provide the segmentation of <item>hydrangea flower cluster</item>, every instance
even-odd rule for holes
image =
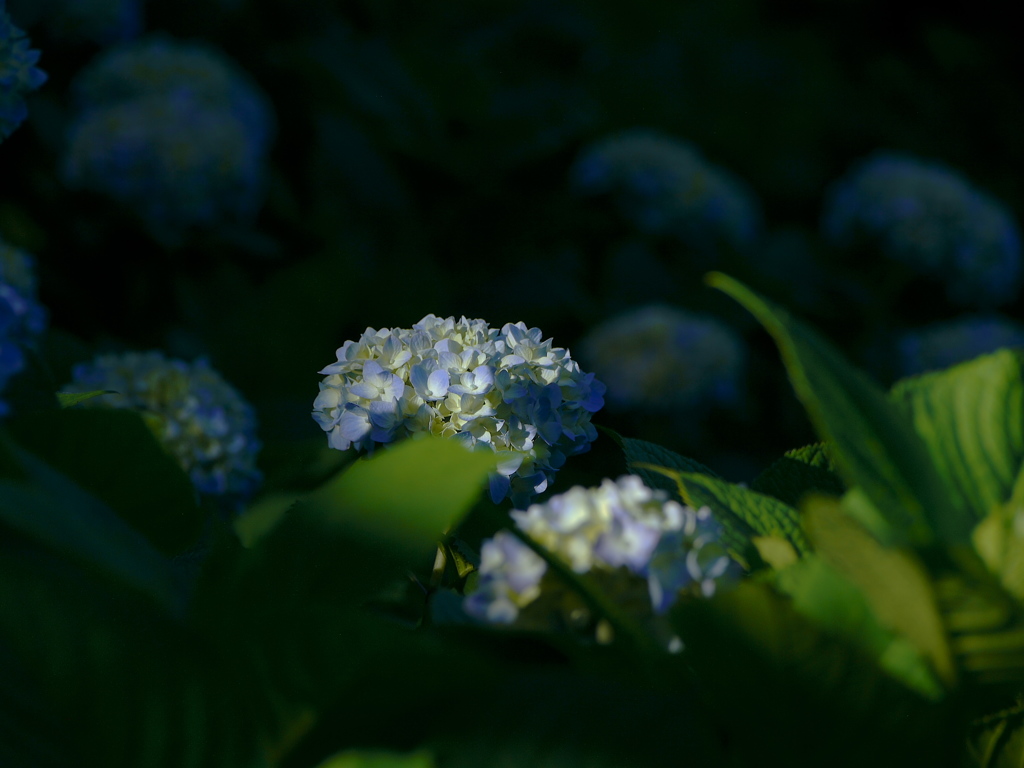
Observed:
[[[0,3],[0,141],[9,136],[27,117],[27,109],[24,99],[26,94],[38,88],[46,81],[47,75],[36,66],[40,56],[39,51],[31,49],[29,41],[24,32],[13,24],[2,3]]]
[[[34,261],[28,253],[10,246],[0,239],[0,394],[5,389],[8,381],[25,367],[24,349],[45,329],[47,322],[46,312],[38,302]],[[6,415],[9,409],[6,403],[0,398],[0,416]]]
[[[823,218],[823,234],[836,246],[848,248],[861,244],[879,247],[887,257],[905,264],[917,272],[943,281],[950,301],[963,305],[992,306],[1007,303],[1017,295],[1022,277],[1021,239],[1019,229],[1009,210],[999,201],[972,186],[963,176],[943,164],[897,153],[881,152],[864,159],[833,185],[826,199]]]
[[[511,493],[514,503],[543,491],[568,456],[586,451],[597,435],[590,416],[602,407],[605,387],[591,374],[583,373],[567,351],[542,338],[542,331],[517,322],[492,330],[485,321],[426,316],[410,329],[368,328],[358,341],[347,341],[337,352],[337,361],[319,371],[325,375],[313,406],[313,417],[328,434],[329,445],[339,450],[365,450],[420,432],[459,439],[471,447],[487,446],[499,456],[498,472],[491,478],[491,495],[497,502]]]
[[[732,403],[738,398],[747,352],[737,334],[730,328],[713,317],[691,313],[666,305],[650,305],[629,311],[609,319],[592,329],[581,342],[581,357],[607,385],[607,400],[610,408],[661,411],[696,407],[713,403]]]
[[[576,160],[570,172],[572,187],[584,195],[611,195],[624,216],[642,231],[653,234],[674,236],[692,248],[713,251],[722,241],[737,249],[748,246],[758,237],[761,227],[761,212],[755,197],[746,184],[729,172],[710,163],[689,143],[650,130],[633,129],[610,136],[587,147]]]
[[[253,494],[260,484],[261,474],[255,465],[260,443],[257,438],[255,412],[242,396],[201,358],[192,363],[166,358],[159,350],[143,353],[107,354],[73,368],[73,381],[63,390],[67,392],[113,391],[119,394],[98,396],[83,402],[83,406],[133,409],[139,411],[165,449],[176,458],[200,493],[220,500],[228,507],[236,507]]]
[[[898,344],[899,356],[903,375],[908,376],[928,371],[941,370],[1002,348],[1009,347],[1024,349],[1024,325],[996,315],[967,315],[903,333]]]
[[[657,617],[667,611],[682,593],[711,597],[720,582],[738,574],[740,569],[721,543],[722,528],[707,507],[696,510],[669,500],[665,491],[648,489],[637,476],[624,476],[615,481],[606,478],[598,488],[575,487],[565,493],[511,514],[518,528],[579,574],[591,573],[602,580],[603,587],[621,595],[642,595],[642,604],[634,604],[634,610]],[[504,530],[483,544],[477,589],[465,597],[464,608],[470,615],[494,623],[536,627],[587,625],[589,619],[567,597],[554,574],[549,574],[545,561],[515,535]]]
[[[253,215],[262,198],[265,157],[275,126],[267,99],[244,72],[220,53],[204,45],[154,36],[109,49],[75,78],[73,88],[80,111],[71,128],[64,164],[64,176],[70,185],[101,192],[132,208],[158,234],[168,235],[184,228],[212,224],[224,218]]]

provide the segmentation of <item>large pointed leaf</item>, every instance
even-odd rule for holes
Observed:
[[[927,546],[936,534],[944,543],[963,548],[968,542],[973,521],[952,503],[927,450],[904,411],[891,401],[879,386],[855,368],[817,334],[734,279],[713,273],[708,281],[737,300],[756,316],[776,341],[795,390],[820,436],[836,448],[836,458],[847,483],[860,486],[887,522],[886,529],[873,531],[885,541]]]
[[[813,622],[822,630],[841,639],[873,659],[882,669],[929,699],[938,700],[943,696],[943,687],[921,653],[905,639],[884,626],[874,611],[869,599],[860,587],[816,554],[790,565],[777,574],[775,585],[792,598],[794,610]]]
[[[493,452],[469,452],[460,442],[428,437],[396,445],[351,465],[342,474],[299,501],[248,549],[225,562],[223,578],[201,580],[195,596],[194,622],[213,637],[224,652],[237,655],[241,670],[255,669],[265,693],[279,702],[282,730],[309,708],[339,694],[339,687],[362,662],[361,654],[374,647],[389,648],[408,632],[401,626],[380,623],[360,608],[384,587],[431,563],[445,529],[455,524],[481,493],[496,462]]]
[[[1014,483],[1024,464],[1024,374],[1020,352],[1002,350],[946,370],[906,379],[894,385],[891,395],[911,419],[945,481],[950,501],[964,517],[976,522],[1003,505],[1010,497]]]
[[[804,509],[806,531],[819,555],[860,590],[880,623],[908,640],[928,659],[939,676],[948,687],[957,680],[951,653],[931,582],[925,569],[912,552],[883,546],[859,523],[844,512],[837,500],[823,497],[816,497],[809,500]]]

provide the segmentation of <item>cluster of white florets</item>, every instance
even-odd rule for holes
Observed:
[[[708,508],[694,509],[669,500],[665,492],[646,487],[637,476],[625,476],[616,481],[607,479],[597,488],[576,487],[545,502],[511,514],[518,528],[577,573],[591,573],[604,579],[604,587],[612,593],[629,594],[646,593],[644,612],[657,616],[666,612],[681,594],[711,596],[722,579],[738,573],[738,566],[721,543],[722,528]],[[562,606],[546,604],[545,595],[558,595],[554,602],[560,603],[563,590],[548,570],[546,562],[515,535],[502,531],[482,545],[478,587],[464,601],[468,614],[498,624],[518,623],[524,610],[549,614]],[[563,617],[571,625],[572,617]]]
[[[331,448],[366,450],[419,432],[459,439],[471,447],[483,446],[494,450],[499,458],[498,471],[491,477],[491,497],[499,501],[511,492],[514,502],[544,491],[566,457],[586,451],[597,435],[590,416],[603,406],[604,386],[591,374],[583,373],[567,351],[542,338],[542,331],[519,323],[492,330],[485,321],[427,316],[410,329],[368,328],[358,341],[347,341],[337,352],[337,361],[319,371],[325,376],[314,404],[313,417],[327,433]]]

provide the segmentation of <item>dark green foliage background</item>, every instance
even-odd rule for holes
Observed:
[[[1021,751],[1016,683],[964,690],[941,703],[928,702],[874,664],[872,625],[851,643],[824,629],[762,578],[713,604],[687,603],[670,617],[688,647],[682,657],[442,622],[406,571],[427,582],[437,531],[411,515],[389,532],[373,528],[382,509],[423,510],[337,490],[336,473],[351,459],[331,452],[309,414],[320,369],[367,326],[408,326],[427,313],[486,318],[492,325],[523,320],[572,350],[588,328],[616,311],[657,299],[716,314],[742,333],[752,352],[743,404],[707,413],[705,429],[654,415],[597,417],[605,430],[590,454],[569,461],[552,491],[636,470],[648,483],[720,508],[732,541],[751,566],[764,567],[752,538],[776,536],[804,555],[808,544],[795,512],[809,492],[839,495],[855,482],[890,519],[858,518],[881,541],[911,542],[932,572],[971,571],[978,558],[956,549],[991,501],[977,478],[960,478],[951,497],[930,464],[956,465],[956,451],[919,443],[907,424],[960,390],[851,388],[820,337],[780,327],[776,308],[744,307],[703,283],[709,268],[729,274],[801,317],[886,386],[895,376],[893,340],[901,329],[955,316],[939,285],[921,279],[891,291],[881,257],[850,261],[824,247],[817,233],[823,193],[852,162],[877,148],[902,150],[948,162],[1021,214],[1024,210],[1024,102],[1019,98],[1024,55],[1005,3],[895,5],[877,0],[696,0],[692,2],[479,2],[150,0],[145,27],[220,45],[268,91],[278,119],[266,204],[254,223],[198,232],[174,248],[152,240],[130,214],[94,196],[65,189],[58,166],[70,114],[69,83],[100,48],[53,38],[29,0],[7,3],[31,36],[51,80],[30,101],[30,120],[0,147],[0,235],[36,255],[51,327],[38,360],[5,394],[19,408],[0,443],[0,766],[315,766],[340,749],[428,750],[439,766],[962,765],[965,739],[1005,766]],[[188,482],[132,414],[55,410],[52,398],[78,361],[126,348],[162,348],[175,357],[205,355],[258,409],[266,481],[243,546],[230,526],[190,498]],[[638,125],[692,140],[709,159],[747,179],[763,202],[770,239],[751,255],[724,254],[713,263],[667,241],[646,241],[660,279],[634,272],[615,254],[638,237],[612,210],[569,194],[567,169],[588,142]],[[469,551],[509,520],[506,508],[476,501],[480,470],[445,469],[447,480],[426,488]],[[1009,453],[997,499],[1012,491],[1020,455]],[[815,443],[826,438],[845,452],[846,465]],[[972,436],[971,425],[922,426]],[[340,508],[367,526],[339,527]],[[887,446],[889,464],[872,452],[875,439]],[[400,466],[396,486],[416,480]],[[1024,320],[1019,301],[1005,313]]]

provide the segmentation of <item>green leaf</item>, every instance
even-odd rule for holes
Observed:
[[[810,493],[814,493],[841,496],[846,490],[825,444],[820,443],[789,451],[756,478],[751,485],[753,490],[772,496],[797,509],[803,498]]]
[[[21,479],[0,479],[0,521],[59,555],[128,584],[157,603],[169,608],[179,602],[170,565],[140,533],[129,526],[106,506],[31,454],[7,444],[6,449],[9,460],[14,460],[22,473]]]
[[[819,556],[812,554],[777,573],[776,582],[779,589],[790,596],[795,610],[812,621],[823,630],[850,643],[878,663],[881,668],[930,700],[942,699],[943,687],[919,651],[905,639],[883,626],[862,590]]]
[[[700,709],[716,715],[719,738],[729,746],[730,765],[898,766],[943,764],[961,748],[961,732],[948,716],[948,708],[929,699],[927,681],[885,666],[877,651],[895,636],[878,627],[858,590],[813,554],[792,565],[793,591],[801,593],[802,609],[821,614],[817,620],[797,610],[794,600],[761,579],[746,579],[706,600],[680,601],[668,616],[685,645],[682,659],[713,685],[702,686]],[[931,672],[918,653],[918,668],[927,676]],[[822,625],[826,617],[834,629]],[[850,595],[852,602],[836,599]],[[903,647],[916,654],[907,642]]]
[[[286,720],[310,705],[332,699],[362,660],[360,649],[383,647],[408,633],[402,626],[379,622],[362,607],[389,584],[432,562],[445,532],[470,508],[497,464],[494,452],[472,452],[454,440],[428,437],[403,441],[351,465],[338,476],[301,499],[251,546],[226,561],[223,577],[201,580],[194,597],[194,622],[213,635],[225,654],[239,654],[260,676],[265,692],[279,701]]]
[[[709,476],[683,472],[678,475],[682,493],[687,503],[694,507],[708,506],[718,519],[739,521],[745,527],[760,536],[769,537],[775,536],[784,539],[800,554],[805,554],[810,550],[801,526],[798,511],[773,497]]]
[[[982,718],[972,723],[968,739],[968,752],[976,768],[1020,768],[1024,763],[1024,704],[1019,703],[1012,707]]]
[[[1024,379],[1020,352],[1002,350],[939,372],[931,373],[899,381],[892,389],[891,396],[912,421],[945,481],[949,499],[963,518],[976,522],[1007,502],[1024,463]]]
[[[429,752],[421,751],[410,753],[399,753],[379,751],[347,751],[335,755],[320,764],[319,768],[433,768],[435,764],[432,756]]]
[[[820,557],[860,590],[880,623],[910,641],[929,661],[941,680],[950,688],[956,683],[956,672],[931,580],[923,566],[912,552],[883,546],[869,532],[843,511],[838,500],[821,497],[811,498],[804,509],[805,527]]]
[[[817,334],[734,279],[715,273],[708,277],[709,283],[730,295],[753,313],[775,339],[795,390],[820,436],[835,448],[836,459],[847,484],[859,486],[884,517],[886,528],[874,531],[885,543],[907,543],[917,546],[928,546],[936,533],[946,544],[965,549],[973,522],[951,502],[928,451],[904,411],[893,402],[879,386],[855,368]]]
[[[70,478],[79,486],[102,501],[131,526],[142,533],[161,551],[168,554],[179,553],[199,537],[205,516],[197,505],[195,490],[177,461],[164,450],[138,413],[125,409],[85,409],[51,410],[12,420],[9,425],[11,433],[18,443]]]
[[[681,501],[676,482],[665,474],[650,469],[648,465],[656,466],[677,471],[700,473],[715,477],[719,477],[715,472],[697,461],[687,458],[659,445],[642,440],[622,437],[611,429],[602,428],[621,448],[626,458],[629,471],[639,476],[648,487],[667,491],[675,499]]]
[[[107,394],[119,394],[113,390],[98,390],[86,393],[66,393],[60,392],[56,393],[57,400],[61,408],[68,408],[79,404],[92,398]]]
[[[116,582],[35,548],[22,545],[0,551],[0,641],[32,679],[32,689],[41,691],[45,709],[35,723],[33,737],[67,745],[77,754],[65,764],[106,766],[125,765],[153,768],[247,767],[260,764],[261,737],[258,710],[263,704],[252,697],[248,678],[227,679],[222,660],[211,658],[201,641],[165,612]]]
[[[383,547],[418,552],[428,543],[436,543],[468,510],[484,488],[487,477],[496,468],[496,457],[492,451],[469,451],[460,443],[448,439],[426,437],[407,441],[381,451],[373,457],[361,460],[306,498],[303,503],[318,509],[324,521],[348,531],[350,536],[375,541]]]

